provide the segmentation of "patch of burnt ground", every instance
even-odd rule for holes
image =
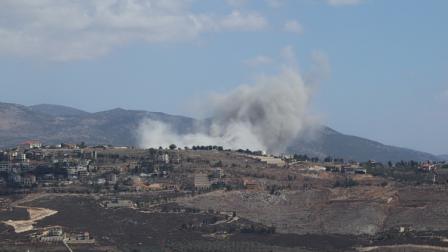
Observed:
[[[135,209],[124,208],[118,209],[108,209],[101,207],[95,199],[82,196],[44,197],[27,204],[31,206],[48,208],[57,210],[58,214],[50,216],[38,222],[37,227],[60,225],[68,232],[89,232],[97,240],[97,246],[112,246],[121,251],[209,251],[213,247],[213,251],[329,251],[347,251],[360,241],[356,237],[344,236],[277,234],[268,227],[242,219],[238,220],[234,227],[229,224],[209,225],[201,225],[199,224],[219,221],[223,219],[215,214],[194,211],[180,212],[176,204],[170,204],[160,207],[160,212],[145,213]],[[230,235],[223,240],[216,240],[205,235],[215,232],[221,232],[229,230]],[[201,228],[187,228],[196,226]]]

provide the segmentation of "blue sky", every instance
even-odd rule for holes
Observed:
[[[47,103],[67,105],[93,112],[119,107],[179,114],[195,115],[191,103],[214,92],[228,92],[243,83],[251,83],[258,75],[274,73],[285,61],[285,50],[290,48],[303,75],[313,73],[313,64],[318,54],[320,82],[315,84],[310,112],[318,116],[327,125],[343,133],[361,136],[386,143],[440,154],[448,152],[448,48],[447,14],[448,1],[438,0],[230,0],[166,0],[162,1],[124,0],[87,1],[49,0],[5,0],[0,3],[0,101],[29,105]]]

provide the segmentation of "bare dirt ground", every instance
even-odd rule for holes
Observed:
[[[341,234],[358,235],[367,234],[372,235],[382,230],[391,203],[387,203],[397,192],[391,188],[370,188],[364,187],[360,189],[330,189],[326,188],[301,191],[283,191],[277,195],[273,195],[266,192],[234,191],[227,192],[223,191],[217,191],[188,198],[182,198],[178,200],[178,204],[203,209],[215,208],[230,211],[236,211],[238,216],[270,226],[277,226],[277,232],[303,234]]]
[[[16,234],[13,228],[0,230],[1,244],[15,244],[15,248],[27,248],[26,241],[30,225],[39,228],[60,225],[68,232],[90,232],[97,241],[95,245],[79,248],[75,246],[74,251],[130,251],[135,248],[144,251],[162,251],[168,247],[173,251],[205,251],[214,244],[220,248],[218,251],[251,251],[247,248],[255,248],[259,251],[355,251],[357,247],[363,251],[445,251],[448,245],[448,200],[443,188],[423,186],[418,187],[380,186],[360,186],[349,188],[317,188],[306,190],[283,190],[273,195],[266,191],[250,191],[246,190],[226,191],[215,191],[190,197],[179,197],[175,204],[207,211],[211,209],[218,211],[235,211],[238,218],[246,219],[253,222],[276,227],[276,234],[254,234],[236,233],[221,241],[208,238],[202,230],[182,230],[182,224],[200,223],[211,217],[205,213],[173,213],[143,212],[136,209],[106,209],[99,206],[100,197],[91,195],[49,194],[35,195],[22,199],[14,204],[17,214],[4,215],[3,218],[11,218],[18,231],[23,223],[23,233]],[[24,214],[30,216],[30,221],[22,223]],[[58,246],[49,246],[48,251],[58,251]],[[399,232],[402,227],[405,232]]]
[[[29,219],[25,220],[12,220],[4,221],[3,223],[5,224],[13,227],[15,232],[17,233],[21,233],[33,230],[34,226],[37,222],[38,221],[55,214],[57,213],[57,211],[45,208],[28,207],[28,208],[24,207],[22,208],[26,208],[27,211],[29,215]]]
[[[444,252],[448,251],[448,248],[433,246],[424,245],[420,245],[404,244],[405,245],[400,245],[380,246],[376,246],[360,248],[357,250],[360,252]]]
[[[393,208],[391,208],[390,213],[385,223],[385,228],[388,229],[399,226],[409,227],[411,229],[418,231],[439,231],[448,230],[448,199],[447,195],[448,191],[444,188],[430,187],[407,187],[399,189],[398,196]]]

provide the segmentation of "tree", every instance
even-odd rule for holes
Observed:
[[[170,150],[174,150],[178,147],[174,144],[171,144],[169,147]]]

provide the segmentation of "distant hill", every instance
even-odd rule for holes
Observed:
[[[90,113],[72,108],[53,105],[34,106],[28,107],[16,104],[0,103],[0,147],[14,146],[21,142],[31,139],[38,139],[46,143],[56,143],[67,142],[76,143],[85,142],[89,144],[101,144],[124,145],[132,146],[136,144],[136,139],[135,132],[140,122],[144,118],[149,118],[162,121],[171,125],[173,125],[173,129],[179,132],[186,132],[191,130],[195,121],[194,119],[186,117],[169,115],[161,113],[120,109],[116,109],[95,113]]]
[[[308,140],[297,141],[289,147],[289,152],[300,153],[307,153],[307,154],[321,157],[330,156],[337,157],[341,157],[347,160],[354,160],[363,161],[374,160],[383,162],[388,161],[414,160],[418,161],[433,160],[438,160],[438,157],[428,153],[393,146],[385,145],[381,143],[360,137],[342,134],[328,127],[322,127],[319,132],[315,133],[315,137]]]
[[[88,112],[70,107],[60,105],[44,104],[41,104],[37,105],[29,106],[30,109],[36,112],[38,112],[46,114],[53,116],[59,116],[63,117],[64,116],[84,116],[90,113],[88,113]]]
[[[446,155],[438,155],[438,157],[439,159],[444,161],[448,161],[448,154],[444,154]]]
[[[38,139],[46,143],[58,143],[65,142],[76,143],[85,142],[89,144],[105,144],[135,146],[137,142],[135,133],[141,120],[145,118],[162,121],[171,125],[174,130],[180,133],[187,133],[192,131],[198,120],[189,117],[169,115],[163,113],[132,110],[127,110],[119,108],[102,112],[92,113],[64,106],[44,104],[29,107],[21,105],[6,103],[0,103],[0,147],[14,146],[21,142],[31,139]],[[424,160],[438,160],[436,156],[426,153],[403,148],[384,145],[380,143],[359,137],[342,134],[328,127],[321,127],[310,137],[296,141],[287,149],[291,153],[299,153],[322,157],[330,156],[363,161],[372,159],[377,161]]]

